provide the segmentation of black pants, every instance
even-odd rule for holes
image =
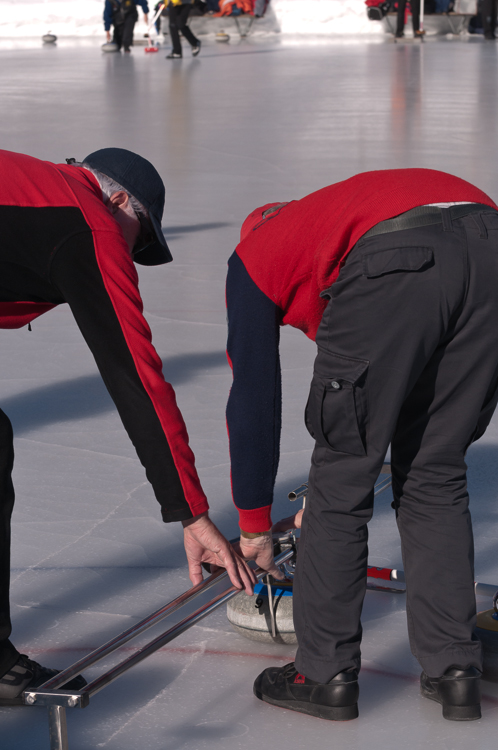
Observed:
[[[407,0],[398,0],[397,21],[396,35],[400,35],[403,33],[405,22],[405,12]],[[419,30],[420,16],[420,0],[410,0],[410,4],[412,17],[412,24],[414,32]]]
[[[19,655],[8,639],[11,632],[9,597],[10,569],[10,524],[14,501],[14,490],[11,477],[14,457],[12,428],[10,421],[4,412],[0,410],[0,677],[13,666]]]
[[[173,53],[182,54],[182,48],[180,38],[180,31],[192,47],[197,46],[199,42],[192,32],[187,24],[187,20],[191,9],[191,3],[179,5],[169,5],[169,27],[173,48]]]
[[[452,220],[452,209],[444,209],[444,223],[364,238],[353,248],[335,284],[329,289],[330,298],[317,335],[318,351],[306,414],[307,425],[316,440],[310,475],[310,490],[304,515],[294,592],[294,620],[298,638],[297,669],[311,679],[325,683],[341,670],[360,666],[361,612],[366,586],[367,558],[367,524],[373,512],[373,486],[391,442],[393,486],[407,587],[407,615],[411,650],[429,676],[438,677],[452,665],[481,667],[481,645],[472,635],[475,618],[473,539],[466,481],[465,453],[470,443],[484,433],[497,404],[498,362],[498,213],[491,210]]]
[[[120,50],[122,46],[127,51],[133,44],[133,39],[134,27],[138,19],[138,11],[133,11],[135,12],[128,13],[125,17],[124,23],[120,24],[114,25],[113,37],[112,41],[118,45]]]
[[[497,13],[497,0],[482,0],[481,11],[482,22],[484,34],[494,34],[496,29]]]

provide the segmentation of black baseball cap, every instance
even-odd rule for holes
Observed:
[[[173,260],[161,228],[161,223],[165,200],[165,189],[163,181],[155,168],[149,161],[137,154],[128,150],[119,148],[103,148],[88,155],[83,161],[94,169],[101,172],[118,183],[147,209],[154,232],[156,240],[134,256],[134,261],[141,265],[152,266],[167,263]]]

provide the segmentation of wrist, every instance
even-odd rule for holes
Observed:
[[[248,539],[254,539],[260,537],[268,536],[271,533],[270,530],[266,531],[256,532],[247,532],[242,529],[240,529],[240,534],[241,538]]]
[[[192,525],[196,523],[201,519],[207,519],[209,518],[208,513],[206,510],[204,513],[200,514],[189,519],[183,520],[182,519],[182,524],[184,528],[185,528]]]

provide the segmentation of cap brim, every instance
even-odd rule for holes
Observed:
[[[140,252],[135,254],[133,259],[137,263],[146,266],[153,266],[167,263],[173,260],[172,256],[163,234],[160,222],[151,213],[149,217],[153,227],[157,241],[150,245]]]

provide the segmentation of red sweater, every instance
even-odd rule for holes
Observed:
[[[424,169],[404,169],[363,173],[284,205],[266,217],[262,215],[271,204],[256,209],[243,224],[240,243],[230,260],[227,281],[227,301],[229,330],[228,354],[233,370],[234,380],[227,407],[234,501],[239,510],[240,524],[246,532],[270,529],[273,489],[278,466],[281,411],[279,358],[278,353],[279,326],[287,324],[299,329],[314,340],[327,301],[319,294],[333,284],[347,255],[360,237],[376,224],[422,205],[451,202],[472,202],[497,207],[487,195],[464,180],[442,172]]]

